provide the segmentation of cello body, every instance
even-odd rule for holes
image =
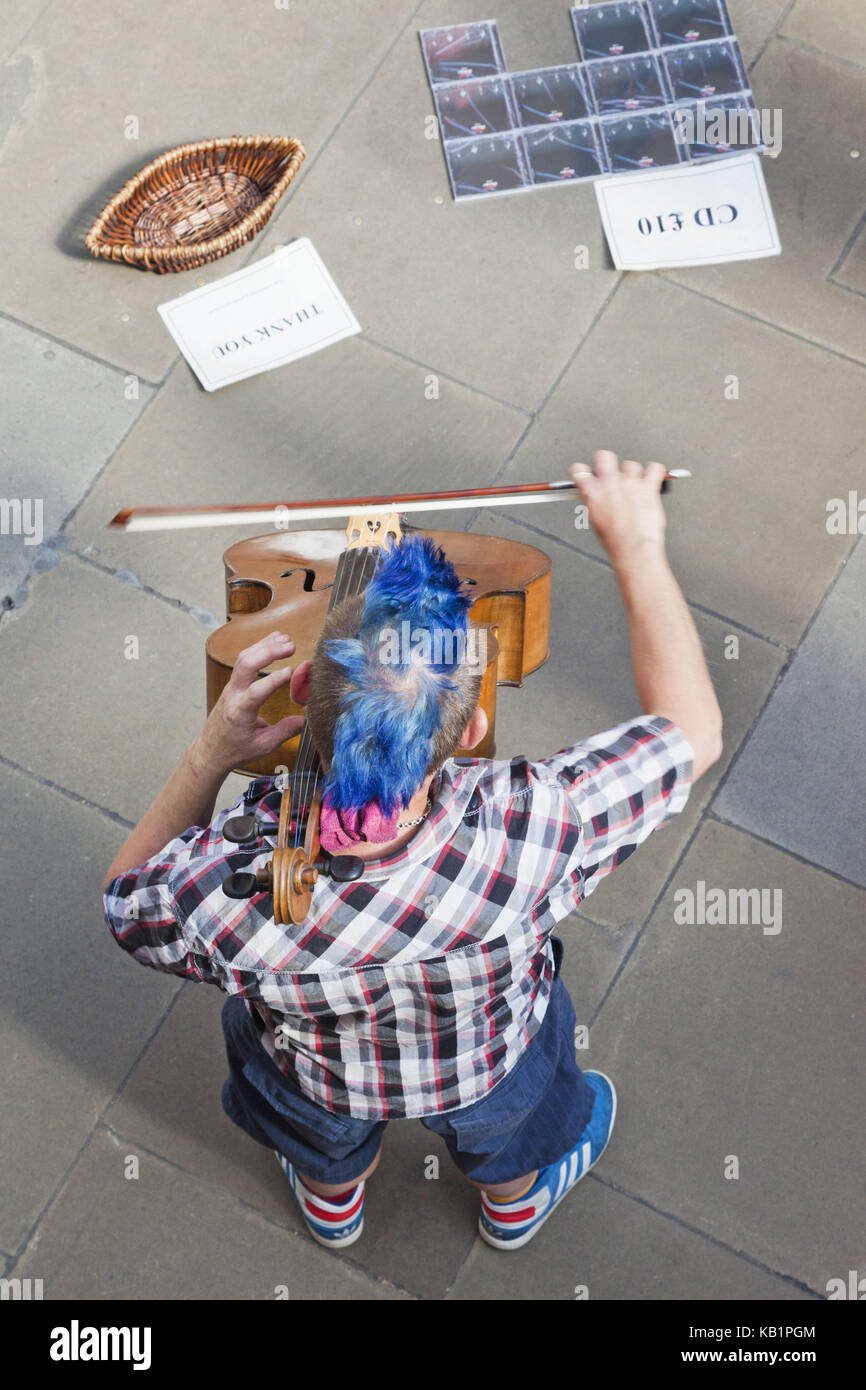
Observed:
[[[275,629],[287,633],[297,647],[290,661],[275,663],[270,670],[312,659],[327,613],[339,558],[347,543],[343,530],[316,529],[296,532],[275,532],[238,542],[225,551],[226,623],[210,635],[206,642],[207,707],[210,712],[228,680],[239,653]],[[547,659],[549,648],[549,610],[552,563],[548,554],[533,546],[483,534],[426,530],[476,596],[469,614],[470,622],[487,629],[486,666],[480,699],[490,725],[484,740],[468,752],[475,757],[493,757],[495,750],[496,686],[518,686]],[[270,758],[255,760],[238,771],[258,776],[294,768],[299,736],[282,744]],[[291,700],[286,685],[276,692],[262,708],[262,716],[273,724],[289,714],[304,714]]]

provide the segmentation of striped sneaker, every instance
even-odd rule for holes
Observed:
[[[617,1103],[615,1089],[610,1079],[600,1072],[588,1071],[584,1074],[596,1097],[590,1122],[574,1149],[557,1162],[540,1170],[534,1184],[526,1193],[510,1202],[492,1202],[482,1191],[479,1221],[479,1233],[486,1243],[500,1250],[513,1250],[528,1243],[569,1191],[598,1162],[605,1150],[613,1130]]]
[[[364,1221],[365,1181],[358,1182],[341,1203],[319,1196],[305,1187],[293,1165],[278,1151],[274,1151],[297,1201],[310,1234],[320,1245],[334,1249],[342,1248],[353,1244],[362,1234]]]

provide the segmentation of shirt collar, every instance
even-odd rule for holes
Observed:
[[[382,880],[394,873],[423,862],[440,851],[453,836],[465,814],[482,771],[483,761],[448,759],[431,784],[432,806],[427,818],[413,838],[401,849],[385,858],[364,860],[364,877],[358,882]]]

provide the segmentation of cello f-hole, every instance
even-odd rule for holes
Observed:
[[[316,572],[312,569],[308,568],[298,567],[282,572],[279,577],[284,578],[290,577],[297,572],[302,572],[305,576],[303,587],[303,591],[308,592],[318,592],[327,590],[333,587],[332,583],[317,585],[315,583]]]

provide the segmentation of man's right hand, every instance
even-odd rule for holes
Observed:
[[[694,622],[664,553],[665,517],[659,491],[666,471],[658,462],[643,466],[630,460],[620,463],[613,452],[604,450],[594,453],[592,472],[582,463],[572,465],[570,473],[586,503],[594,529],[611,558],[627,612],[636,685],[643,713],[664,717],[681,728],[694,753],[693,777],[699,777],[722,755],[721,714]]]
[[[594,453],[592,469],[580,462],[571,465],[569,471],[587,507],[590,522],[615,566],[627,564],[648,546],[663,551],[666,519],[660,495],[661,486],[667,470],[659,463],[652,462],[643,467],[637,462],[626,460],[620,463],[616,454],[609,450],[599,450]]]

